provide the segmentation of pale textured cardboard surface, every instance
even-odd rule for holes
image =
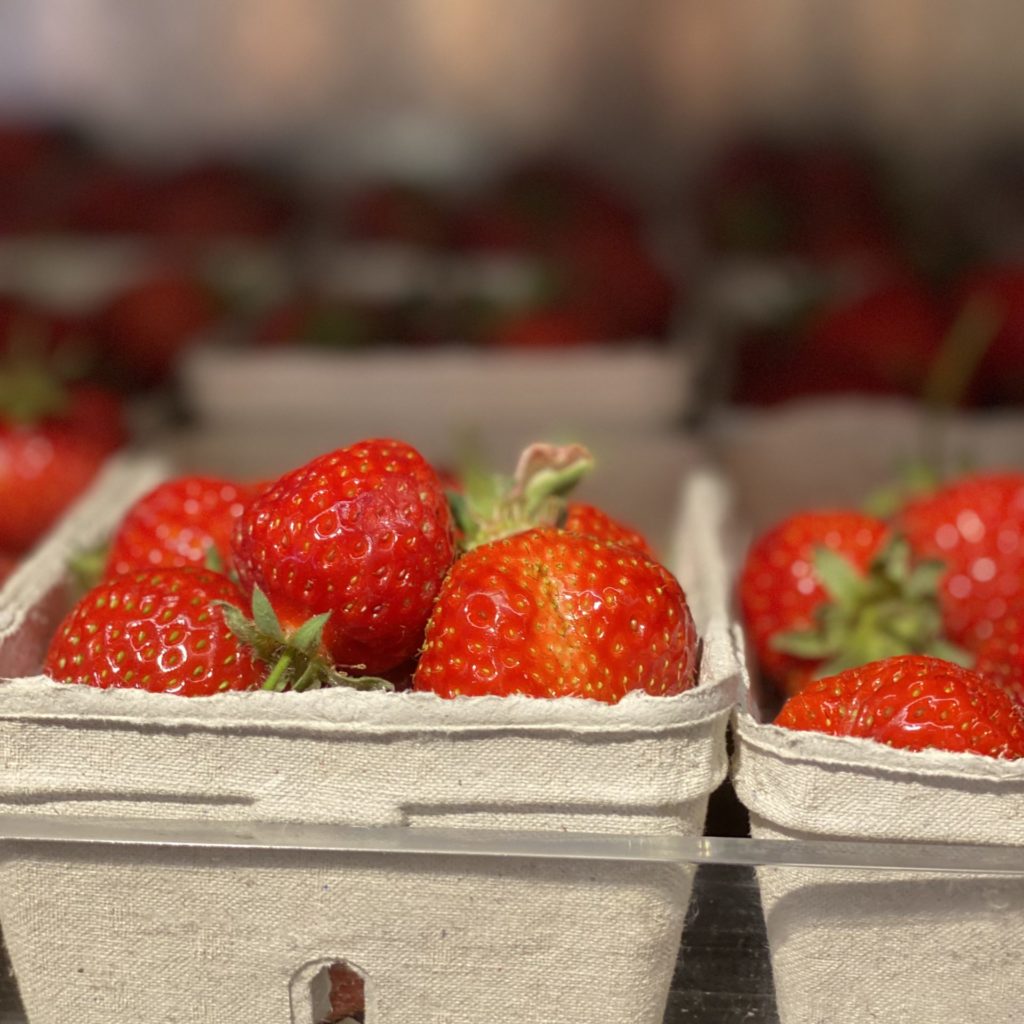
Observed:
[[[87,490],[70,508],[38,546],[25,558],[0,591],[0,679],[29,674],[37,669],[55,626],[65,611],[68,600],[66,568],[69,558],[104,541],[130,505],[166,476],[167,468],[161,459],[123,453],[111,459]]]
[[[317,961],[343,957],[367,973],[370,1020],[386,1024],[488,1024],[495,1020],[588,1022],[598,1016],[656,1024],[663,1012],[693,875],[686,867],[420,856],[119,849],[18,845],[0,860],[0,914],[31,1024],[108,1024],[109,1020],[216,1021],[220,1024],[311,1020],[307,986],[289,980]],[[227,694],[194,702],[161,695],[62,686],[39,678],[0,683],[0,811],[14,813],[390,825],[700,834],[709,794],[727,771],[724,732],[735,697],[737,667],[723,612],[726,587],[718,531],[725,500],[715,478],[697,472],[684,492],[673,557],[704,638],[700,687],[675,698],[632,697],[611,708],[580,700],[480,699],[441,700],[430,695],[333,691],[309,694]]]
[[[868,1024],[879,1020],[895,1024],[1009,1024],[1020,1021],[1024,992],[1024,880],[826,869],[763,868],[758,871],[782,1024]],[[1024,762],[1002,762],[974,755],[898,751],[861,739],[793,732],[765,724],[748,678],[736,723],[733,775],[738,795],[750,810],[754,838],[919,841],[1024,846]],[[719,438],[719,448],[734,475],[746,530],[759,530],[798,508],[858,504],[869,489],[888,482],[900,461],[918,455],[929,421],[904,402],[809,402],[775,414],[738,417]],[[1024,465],[1024,430],[1019,416],[1001,414],[955,420],[946,427],[942,445],[948,462],[990,467]]]
[[[304,424],[321,429],[364,431],[363,437],[382,434],[412,438],[419,427],[443,423],[464,430],[489,424],[522,425],[543,433],[569,425],[611,425],[626,429],[644,426],[660,429],[673,427],[692,402],[692,369],[685,353],[665,343],[591,345],[568,352],[487,351],[453,344],[421,351],[398,348],[369,352],[329,352],[302,345],[262,350],[210,345],[189,352],[182,368],[183,388],[192,411],[205,426],[215,428],[232,424],[252,432]]]

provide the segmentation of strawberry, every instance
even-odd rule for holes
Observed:
[[[995,682],[1015,699],[1024,708],[1024,604],[1016,599],[1004,615],[993,621],[993,631],[977,645],[975,670]]]
[[[816,613],[828,600],[828,593],[816,571],[814,563],[816,548],[823,547],[840,555],[863,575],[891,537],[888,527],[881,521],[854,511],[806,511],[788,518],[760,536],[754,543],[747,554],[740,580],[739,593],[742,614],[761,671],[789,692],[796,692],[819,664],[819,659],[802,658],[778,650],[773,643],[777,635],[810,628]]]
[[[160,182],[156,189],[155,200],[148,209],[147,230],[167,238],[188,242],[207,242],[225,239],[267,239],[279,234],[287,225],[290,214],[282,197],[272,185],[253,174],[239,168],[221,164],[210,164],[186,169]]]
[[[873,289],[853,299],[830,304],[811,320],[799,345],[800,360],[810,361],[845,381],[844,390],[852,391],[917,393],[921,380],[941,347],[948,326],[938,303],[923,286],[913,280],[904,280]]]
[[[24,552],[51,527],[68,505],[84,491],[110,454],[124,442],[125,435],[120,402],[111,394],[87,385],[62,386],[36,367],[11,365],[0,371],[0,550]]]
[[[876,661],[820,680],[787,701],[774,723],[791,729],[821,731],[832,735],[866,737],[893,747],[915,751],[930,749],[973,753],[1002,758],[1024,758],[1024,716],[1007,693],[979,674],[943,660],[913,654]]]
[[[136,283],[113,298],[99,313],[94,323],[95,333],[113,362],[114,375],[130,385],[144,387],[160,383],[168,377],[181,354],[198,339],[201,332],[211,327],[219,316],[216,301],[199,282],[186,274],[175,271],[164,271]]]
[[[656,556],[646,539],[636,530],[589,503],[567,500],[568,493],[592,468],[593,460],[589,452],[581,445],[559,446],[536,442],[521,453],[514,477],[509,478],[484,473],[471,465],[463,475],[442,468],[438,471],[449,497],[458,526],[456,540],[460,550],[539,526],[559,526],[567,531],[625,546],[656,561]]]
[[[149,569],[178,567],[203,563],[211,549],[222,555],[228,553],[235,523],[256,492],[255,488],[213,477],[187,476],[164,482],[138,500],[126,514],[112,540],[107,561],[107,574]]]
[[[331,613],[322,637],[332,662],[379,674],[414,656],[420,645],[426,621],[442,580],[454,557],[453,522],[439,477],[416,450],[399,441],[376,439],[364,441],[319,457],[279,479],[250,503],[237,524],[233,545],[234,563],[245,589],[264,591],[286,631],[314,615]]]
[[[458,560],[446,578],[432,613],[413,687],[445,697],[518,694],[535,697],[578,696],[614,703],[635,689],[658,695],[678,694],[696,684],[698,638],[682,589],[667,569],[640,555],[601,541],[549,528],[525,531],[478,547]]]
[[[4,554],[0,551],[0,585],[2,585],[13,573],[17,568],[19,563],[17,558]]]
[[[597,316],[587,310],[570,307],[550,306],[507,316],[499,321],[488,339],[488,343],[497,348],[520,349],[555,349],[595,344],[605,338],[606,332]]]
[[[583,502],[571,501],[567,506],[565,519],[562,525],[566,531],[580,534],[624,546],[651,559],[655,558],[654,552],[643,535],[627,525],[615,519],[597,507]]]
[[[598,224],[584,224],[559,234],[549,254],[556,261],[552,274],[560,284],[565,303],[588,310],[592,318],[598,319],[603,329],[592,340],[607,340],[644,337],[664,337],[677,299],[673,283],[653,258],[639,233],[626,233]]]
[[[268,313],[254,331],[254,339],[261,345],[273,346],[295,343],[305,343],[334,348],[353,348],[362,347],[376,340],[383,340],[384,322],[380,312],[366,304],[354,301],[318,298],[307,294],[292,299]]]
[[[995,624],[1024,589],[1024,474],[1009,472],[967,475],[932,493],[908,502],[895,522],[918,554],[943,561],[946,569],[940,585],[940,599],[947,635],[970,650],[991,636]]]
[[[364,979],[346,964],[338,963],[330,966],[329,970],[330,990],[329,994],[330,1004],[330,1014],[320,1024],[337,1024],[347,1018],[352,1018],[364,1011],[365,1005]]]
[[[912,566],[907,545],[894,539],[886,523],[857,511],[809,511],[796,514],[765,533],[751,546],[741,575],[739,593],[742,612],[761,671],[786,694],[796,693],[816,676],[895,654],[927,653],[960,659],[962,654],[943,641],[935,588],[940,567],[928,563]]]
[[[80,171],[72,185],[64,213],[66,227],[76,232],[122,235],[142,233],[147,230],[155,214],[155,209],[160,200],[158,182],[138,169],[116,164],[98,162]]]
[[[217,602],[237,603],[242,597],[232,582],[220,574],[196,567],[124,574],[108,580],[86,594],[64,619],[48,650],[43,667],[46,674],[57,681],[83,683],[103,688],[122,687],[192,696],[206,696],[229,690],[259,689],[267,676],[269,666],[233,635]]]
[[[909,278],[888,283],[851,297],[834,300],[804,316],[798,326],[751,331],[740,349],[736,388],[737,400],[757,404],[773,404],[809,394],[858,392],[877,394],[919,394],[924,377],[940,352],[948,326],[938,303],[922,285]]]
[[[368,185],[348,197],[342,217],[345,234],[362,241],[383,242],[430,248],[444,246],[449,232],[448,215],[441,200],[429,191],[415,185],[396,182],[383,182],[375,185]]]
[[[980,302],[990,309],[998,326],[995,335],[978,368],[978,388],[981,400],[989,403],[1018,402],[1024,399],[1024,309],[1024,264],[1001,264],[976,268],[963,278],[957,289],[957,300],[961,307]]]

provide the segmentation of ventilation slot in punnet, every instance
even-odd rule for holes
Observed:
[[[305,966],[293,977],[292,988],[293,1024],[366,1024],[364,974],[345,959],[315,961]]]

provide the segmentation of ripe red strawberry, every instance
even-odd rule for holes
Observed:
[[[992,633],[978,644],[975,670],[996,683],[1014,698],[1016,702],[1024,709],[1024,604],[1018,599],[1003,616],[993,621]]]
[[[823,547],[844,557],[855,570],[863,575],[891,538],[889,528],[882,521],[855,511],[806,511],[790,517],[759,537],[748,552],[741,576],[739,592],[742,613],[760,670],[788,693],[796,692],[809,680],[825,658],[799,657],[776,648],[774,641],[778,635],[810,629],[820,608],[828,602],[829,595],[815,567],[815,551]]]
[[[165,481],[137,501],[126,514],[111,543],[107,561],[107,574],[138,570],[203,564],[211,547],[222,556],[228,555],[235,524],[245,507],[257,492],[257,488],[214,477],[188,476]]]
[[[133,573],[114,577],[88,592],[65,618],[49,648],[43,667],[45,673],[57,681],[83,683],[103,688],[122,687],[190,696],[206,696],[229,690],[259,689],[268,674],[268,665],[234,636],[217,602],[239,603],[242,597],[232,582],[224,576],[198,567]]]
[[[955,481],[932,494],[908,502],[896,520],[914,550],[923,556],[941,560],[947,568],[940,585],[940,598],[946,632],[953,641],[972,649],[992,635],[994,624],[1006,613],[1008,606],[1024,593],[1024,474],[1009,472],[970,475]]]
[[[448,215],[439,197],[416,185],[393,182],[383,182],[373,185],[369,185],[348,197],[342,215],[342,228],[349,236],[363,241],[384,242],[431,248],[445,245],[449,232]]]
[[[810,394],[857,392],[920,395],[926,372],[935,360],[949,328],[937,302],[921,284],[908,278],[824,305],[797,325],[783,325],[750,332],[741,348],[736,387],[736,399],[755,404],[774,404]]]
[[[320,1024],[335,1024],[363,1012],[365,1008],[365,993],[364,979],[346,964],[332,964],[329,970],[330,990],[329,995],[331,1012]]]
[[[357,348],[384,338],[384,323],[379,311],[364,303],[348,300],[326,299],[302,294],[271,311],[255,329],[253,338],[258,344],[270,346],[304,343],[333,348]]]
[[[110,454],[126,440],[120,402],[109,393],[84,385],[65,388],[35,377],[35,385],[18,373],[8,376],[0,372],[0,550],[24,552],[50,528],[69,504],[85,490]]]
[[[287,224],[289,212],[281,194],[268,182],[238,167],[211,164],[187,169],[158,183],[155,199],[148,210],[147,230],[162,236],[187,242],[206,242],[227,239],[265,239],[280,233]]]
[[[2,585],[13,573],[17,568],[19,563],[16,558],[0,553],[0,585]]]
[[[561,525],[566,531],[580,534],[621,545],[653,559],[656,557],[648,542],[640,533],[594,506],[583,502],[570,501],[567,506],[565,522]]]
[[[99,314],[94,324],[97,335],[111,358],[115,375],[131,386],[145,387],[162,382],[169,375],[181,353],[218,320],[218,308],[213,296],[197,281],[186,274],[168,270],[139,282],[117,295]]]
[[[975,268],[959,285],[957,300],[961,307],[971,303],[984,303],[991,311],[998,325],[995,336],[983,357],[978,370],[978,389],[982,400],[990,403],[1007,402],[1020,402],[1024,396],[1024,264],[1004,264]]]
[[[526,531],[476,548],[457,561],[446,578],[430,619],[420,660],[414,678],[414,687],[446,697],[519,694],[535,697],[578,696],[614,703],[634,689],[657,695],[677,694],[696,684],[697,640],[693,621],[680,585],[665,568],[644,557],[605,542],[549,528]]]
[[[599,317],[587,310],[570,306],[552,306],[510,315],[500,320],[488,339],[488,343],[498,348],[519,349],[551,349],[594,344],[606,338],[606,332]]]
[[[942,345],[948,327],[938,303],[924,287],[911,279],[880,286],[855,299],[826,306],[810,323],[800,343],[798,359],[822,368],[828,376],[846,381],[844,391],[919,393],[922,379]]]
[[[453,523],[445,495],[437,475],[418,452],[400,441],[375,439],[325,454],[276,481],[250,504],[239,520],[233,543],[234,563],[245,589],[260,588],[267,596],[287,632],[316,614],[331,613],[322,637],[333,663],[380,674],[415,655],[440,584],[454,557]]]
[[[155,209],[160,201],[159,184],[155,179],[136,168],[110,163],[98,163],[80,170],[76,179],[71,185],[64,212],[66,229],[81,233],[137,234],[147,231],[155,215]]]
[[[851,669],[818,681],[788,701],[774,723],[791,729],[820,731],[834,735],[864,737],[907,750],[935,749],[1007,758],[1024,757],[1024,717],[1009,695],[979,674],[939,659],[914,655],[890,658]]]

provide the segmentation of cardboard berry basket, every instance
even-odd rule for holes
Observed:
[[[735,723],[734,785],[750,814],[754,839],[842,842],[850,865],[858,865],[857,850],[865,841],[912,845],[920,850],[914,871],[880,871],[854,866],[836,869],[760,867],[758,873],[781,1023],[806,1024],[840,1020],[855,1024],[884,1020],[898,1024],[929,1024],[957,1020],[1001,1024],[1019,1020],[1024,984],[1019,957],[1024,944],[1024,876],[985,873],[982,852],[960,858],[961,872],[948,871],[949,857],[960,843],[1019,850],[1024,869],[1024,764],[967,754],[898,751],[867,740],[791,731],[771,725],[773,701],[748,678]],[[921,411],[903,403],[836,401],[733,419],[718,435],[720,454],[732,471],[741,505],[758,530],[799,508],[856,504],[871,487],[884,483],[901,459],[917,455],[933,427]],[[943,450],[948,458],[977,465],[1024,465],[1024,437],[1019,416],[965,417],[944,426]]]
[[[181,371],[183,395],[191,414],[208,431],[236,430],[242,435],[310,425],[339,432],[359,431],[362,437],[385,433],[406,437],[426,423],[445,424],[448,429],[466,433],[486,423],[528,427],[537,432],[603,425],[629,429],[670,429],[679,422],[693,401],[691,367],[686,351],[676,342],[637,342],[538,352],[485,350],[455,344],[422,349],[382,346],[373,350],[340,352],[299,345],[260,349],[227,343],[198,346],[186,354]]]
[[[683,491],[672,561],[687,590],[703,640],[700,686],[675,698],[633,696],[612,707],[574,699],[482,698],[445,701],[430,694],[358,692],[340,689],[304,694],[240,693],[198,699],[60,685],[39,677],[0,682],[0,820],[11,834],[42,822],[71,831],[69,821],[111,842],[12,840],[0,844],[0,916],[30,1024],[74,1020],[87,1024],[160,1016],[165,1021],[317,1023],[321,1018],[326,965],[344,961],[365,978],[366,1019],[381,1024],[420,1024],[425,1020],[488,1024],[497,1019],[584,1022],[599,1018],[661,1022],[690,891],[693,868],[669,861],[649,864],[622,854],[622,839],[701,834],[708,795],[726,774],[725,728],[735,698],[736,664],[723,612],[726,583],[718,531],[724,495],[714,477],[695,471]],[[460,854],[457,837],[479,844],[490,836],[489,857]],[[531,855],[528,839],[540,835],[563,849]],[[324,832],[361,842],[323,844]],[[217,846],[201,841],[211,828],[220,832]]]

